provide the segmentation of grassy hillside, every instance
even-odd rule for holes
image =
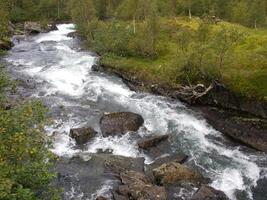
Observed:
[[[121,55],[116,51],[99,48],[97,41],[89,46],[98,51],[102,56],[102,63],[108,65],[118,68],[142,79],[152,81],[164,83],[171,85],[194,83],[199,82],[208,84],[211,79],[216,78],[224,82],[229,88],[242,95],[255,97],[267,100],[267,30],[260,30],[250,29],[237,24],[222,22],[215,24],[209,24],[207,38],[205,41],[199,41],[198,34],[199,27],[206,23],[198,18],[194,18],[190,20],[186,18],[179,17],[175,18],[159,18],[157,41],[156,46],[157,55],[153,58],[149,58],[136,55]],[[224,36],[220,38],[220,33],[224,31],[222,35],[226,35],[230,31],[237,34],[237,40],[225,53],[222,66],[219,66],[219,55],[217,47],[221,45],[222,40],[229,40]],[[116,24],[116,26],[121,26],[128,30],[132,22],[122,22],[106,21],[103,29],[100,25],[98,32],[103,31],[106,33],[101,39],[107,46],[111,46],[114,40],[114,33],[111,37],[106,29],[107,24]],[[201,53],[203,56],[203,60],[201,66],[197,65],[193,65],[199,61],[194,61]],[[129,49],[134,48],[128,43],[122,43]],[[189,60],[190,70],[187,69],[187,63]],[[183,52],[182,48],[188,49]]]

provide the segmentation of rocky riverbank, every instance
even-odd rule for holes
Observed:
[[[108,73],[115,75],[121,78],[124,82],[131,90],[149,92],[154,94],[168,97],[179,100],[188,104],[195,110],[202,113],[210,124],[216,129],[233,139],[255,149],[262,151],[267,152],[267,137],[266,133],[267,127],[267,102],[261,101],[251,98],[241,97],[230,91],[222,84],[216,81],[212,82],[208,88],[201,84],[193,86],[182,86],[175,88],[165,85],[157,84],[159,83],[146,82],[137,79],[132,75],[116,69],[111,66],[97,65],[92,66],[93,71]]]
[[[40,24],[42,23],[36,22],[31,22],[29,21],[27,22],[15,24],[9,22],[8,27],[8,34],[4,39],[0,39],[0,50],[2,51],[6,51],[11,49],[14,45],[14,43],[9,39],[13,37],[14,41],[18,42],[18,44],[21,40],[25,40],[27,36],[31,35],[35,35],[41,33],[46,33],[52,31],[58,30],[56,24],[52,22],[45,25]]]

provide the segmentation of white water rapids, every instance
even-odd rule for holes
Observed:
[[[139,150],[135,141],[127,134],[122,137],[115,137],[103,138],[100,133],[93,141],[88,143],[87,148],[82,150],[75,147],[75,142],[68,136],[70,128],[80,127],[88,125],[99,131],[98,121],[102,114],[106,112],[129,111],[141,114],[145,120],[144,127],[137,132],[142,136],[148,135],[169,133],[173,135],[172,151],[180,151],[190,156],[188,164],[196,167],[206,176],[212,180],[211,186],[225,192],[230,199],[263,200],[253,190],[259,180],[267,177],[267,159],[265,154],[238,145],[226,139],[223,135],[212,128],[199,114],[195,113],[178,101],[174,101],[166,98],[144,93],[136,93],[130,90],[119,78],[90,71],[97,58],[91,53],[80,49],[78,40],[66,37],[75,27],[71,24],[58,25],[59,30],[31,37],[15,46],[5,58],[9,65],[9,71],[15,78],[19,77],[30,82],[36,83],[34,87],[23,90],[24,95],[41,99],[48,107],[55,123],[46,129],[48,134],[55,133],[54,153],[60,156],[70,157],[78,151],[95,152],[99,149],[112,149],[114,154],[130,157],[145,157],[147,163],[153,161]],[[267,193],[267,188],[263,192]]]

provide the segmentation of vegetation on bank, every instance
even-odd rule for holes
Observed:
[[[14,23],[18,22],[33,21],[62,20],[70,19],[67,8],[68,0],[0,0],[0,11],[5,13],[7,14],[3,15],[0,14],[2,16],[8,16],[9,20],[13,22]]]
[[[12,92],[15,88],[13,82],[9,80],[7,76],[0,69],[0,199],[5,200],[33,200],[42,199],[53,200],[60,199],[60,191],[52,185],[55,175],[51,171],[55,157],[50,151],[50,142],[45,133],[44,126],[47,122],[46,115],[46,108],[40,102],[36,101],[25,102],[20,104],[17,102],[13,105],[8,105],[11,100],[6,97],[6,92]],[[11,33],[10,30],[10,21],[15,22],[23,22],[28,20],[41,21],[44,23],[51,20],[60,20],[68,18],[64,9],[66,5],[64,0],[35,1],[27,0],[0,0],[0,55],[6,54],[1,49],[6,50],[6,46],[9,46]]]
[[[208,85],[213,79],[219,79],[234,91],[243,95],[256,97],[267,100],[267,35],[266,24],[267,2],[262,0],[118,0],[0,0],[0,42],[9,42],[10,31],[9,22],[39,21],[44,22],[60,20],[69,20],[70,14],[77,25],[78,31],[85,39],[88,46],[102,55],[102,63],[124,71],[143,80],[175,86],[182,84],[204,83]],[[29,102],[14,106],[6,106],[9,99],[4,95],[7,90],[11,90],[13,84],[8,79],[6,75],[0,72],[0,199],[7,200],[59,199],[58,191],[52,188],[51,182],[54,178],[54,174],[50,172],[53,160],[53,156],[49,150],[49,142],[44,133],[45,116],[46,110],[40,102]]]
[[[13,28],[10,22],[20,24],[19,28],[23,28],[23,22],[28,21],[39,21],[42,25],[46,26],[49,21],[55,21],[70,20],[70,16],[68,10],[68,0],[0,0],[0,42],[11,42],[9,38],[14,30],[11,31]],[[0,44],[0,51],[1,49],[1,43]]]
[[[266,20],[267,2],[255,0],[251,1],[244,0],[240,1],[233,0],[225,1],[206,1],[158,0],[136,1],[132,0],[110,1],[103,0],[99,7],[95,0],[77,1],[70,1],[71,14],[79,32],[86,40],[89,47],[102,55],[101,62],[124,71],[145,80],[172,85],[202,83],[209,84],[211,80],[218,79],[224,83],[231,89],[242,95],[255,97],[267,100],[267,39]]]
[[[8,106],[9,99],[4,95],[7,90],[12,91],[12,83],[2,71],[0,74],[0,170],[0,199],[5,200],[25,200],[48,199],[60,199],[59,195],[59,191],[52,186],[51,183],[55,177],[55,174],[50,172],[54,158],[54,157],[49,150],[49,141],[44,132],[44,125],[46,121],[46,108],[38,101],[28,102],[14,106]]]

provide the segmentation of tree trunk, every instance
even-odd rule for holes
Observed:
[[[60,19],[60,1],[58,0],[57,11],[58,19]]]
[[[256,21],[255,19],[254,24],[255,29],[257,29],[257,19]]]
[[[192,19],[191,8],[190,6],[188,9],[189,15],[189,19]]]
[[[133,24],[134,34],[136,34],[136,20],[134,15],[133,20]]]

